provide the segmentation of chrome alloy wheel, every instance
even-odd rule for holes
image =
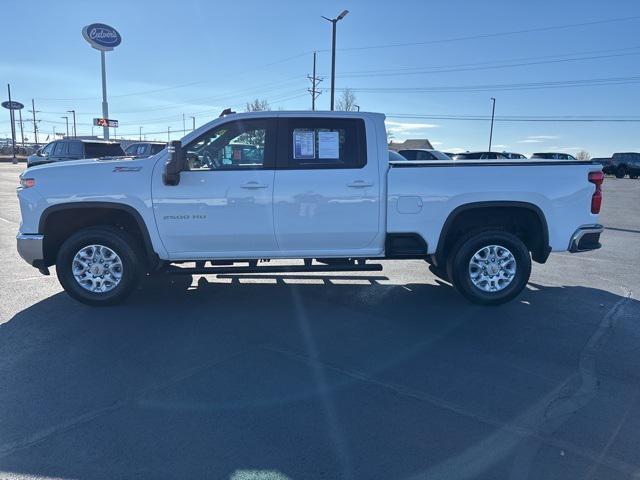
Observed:
[[[498,292],[504,289],[512,282],[515,277],[516,269],[516,261],[511,251],[502,246],[496,245],[489,245],[482,248],[475,253],[470,260],[468,269],[470,278],[473,284],[478,288],[486,292]]]
[[[123,266],[121,258],[110,248],[102,245],[87,245],[77,252],[72,261],[72,272],[74,277],[78,284],[88,291],[98,293],[104,293],[109,291],[116,287],[121,281],[123,270]]]

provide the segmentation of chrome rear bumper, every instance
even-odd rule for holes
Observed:
[[[44,235],[36,234],[26,234],[18,233],[17,238],[17,249],[20,256],[28,263],[36,268],[40,268],[44,259],[43,250]]]
[[[575,231],[571,238],[568,250],[573,253],[598,249],[602,246],[599,241],[600,236],[604,229],[603,225],[595,224],[593,225],[586,225],[582,226]]]

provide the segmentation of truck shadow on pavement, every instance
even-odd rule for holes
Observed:
[[[592,385],[589,377],[598,375],[589,357],[612,369],[627,368],[637,387],[638,375],[630,366],[639,358],[624,341],[605,355],[602,345],[618,341],[617,331],[637,340],[638,332],[627,330],[626,315],[639,315],[640,302],[598,288],[531,286],[513,303],[491,309],[468,304],[447,284],[387,285],[385,276],[261,275],[247,283],[246,276],[222,275],[215,281],[180,279],[152,280],[125,305],[96,309],[76,303],[61,292],[26,309],[0,327],[0,473],[80,478],[225,478],[229,479],[392,478],[505,478],[517,464],[532,477],[583,478],[596,464],[601,478],[623,478],[640,463],[632,454],[614,461],[600,451],[619,422],[622,408],[611,403],[594,425],[565,423],[569,415],[590,408],[603,384],[600,380]],[[547,453],[560,445],[573,456],[570,466]]]

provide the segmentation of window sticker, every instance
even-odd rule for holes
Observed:
[[[319,159],[339,159],[339,132],[326,131],[318,132],[318,141]]]
[[[298,160],[309,159],[315,159],[315,144],[314,131],[301,131],[295,130],[293,133],[294,138],[293,139],[294,159]]]

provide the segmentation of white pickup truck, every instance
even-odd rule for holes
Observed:
[[[551,251],[580,251],[597,249],[603,227],[598,224],[603,176],[600,165],[577,161],[470,160],[466,161],[389,161],[384,115],[375,113],[278,111],[226,115],[208,123],[156,155],[142,159],[95,159],[36,166],[23,172],[18,190],[22,219],[17,240],[19,252],[26,261],[46,275],[53,264],[62,287],[77,300],[93,305],[114,304],[131,292],[142,275],[154,273],[203,274],[261,272],[380,270],[381,264],[370,263],[380,259],[424,259],[434,274],[452,283],[469,300],[483,304],[500,304],[516,297],[530,277],[531,259],[544,264]],[[293,265],[271,264],[266,259],[305,259]]]

